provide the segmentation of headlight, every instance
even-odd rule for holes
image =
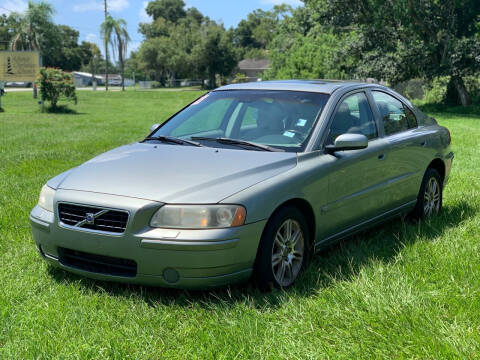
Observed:
[[[46,185],[45,184],[42,188],[39,199],[38,205],[44,209],[51,212],[55,212],[54,211],[53,205],[54,201],[55,190],[51,188]]]
[[[165,205],[155,213],[151,220],[150,224],[152,227],[165,228],[192,229],[224,228],[240,226],[244,224],[246,216],[246,211],[244,207],[236,205]]]

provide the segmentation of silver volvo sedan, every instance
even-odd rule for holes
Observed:
[[[440,213],[442,205],[442,191],[449,177],[453,156],[449,131],[421,112],[402,96],[383,86],[349,82],[305,81],[274,81],[226,86],[204,95],[160,125],[155,125],[146,139],[110,151],[53,178],[42,188],[38,205],[31,212],[30,219],[37,248],[44,259],[66,270],[96,279],[181,288],[207,288],[249,279],[253,276],[260,286],[288,287],[293,284],[313,254],[334,241],[398,215],[407,213],[420,220]]]

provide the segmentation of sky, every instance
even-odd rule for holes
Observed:
[[[88,41],[97,43],[102,50],[99,32],[99,28],[104,18],[103,9],[103,0],[48,0],[56,9],[54,19],[57,24],[65,24],[80,32],[80,41]],[[276,4],[286,3],[295,7],[302,4],[300,0],[184,0],[187,7],[196,7],[205,15],[216,21],[223,22],[226,28],[234,27],[252,11],[256,9],[270,10]],[[149,1],[141,0],[108,0],[109,11],[113,17],[125,19],[128,25],[128,30],[132,40],[128,50],[136,50],[142,41],[143,37],[138,31],[138,23],[151,21],[144,10]],[[4,13],[8,14],[10,11],[23,12],[27,7],[28,0],[0,0],[0,14]]]

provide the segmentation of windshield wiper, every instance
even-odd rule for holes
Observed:
[[[240,140],[228,138],[224,138],[220,137],[221,138],[199,137],[191,137],[192,140],[215,141],[219,143],[230,145],[248,146],[254,148],[265,151],[276,152],[283,152],[284,150],[265,145],[260,144],[244,140]]]
[[[156,136],[152,137],[148,137],[143,141],[152,141],[150,140],[156,141],[154,140],[159,141],[167,143],[171,143],[175,144],[184,145],[186,144],[198,147],[203,147],[205,146],[200,143],[194,141],[183,139],[167,136]]]

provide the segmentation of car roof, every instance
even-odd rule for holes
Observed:
[[[331,94],[337,90],[343,88],[359,87],[372,86],[372,84],[356,81],[346,81],[324,80],[277,80],[273,81],[265,81],[235,84],[224,86],[217,89],[214,91],[239,90],[282,90],[297,91],[314,92],[327,94]]]

